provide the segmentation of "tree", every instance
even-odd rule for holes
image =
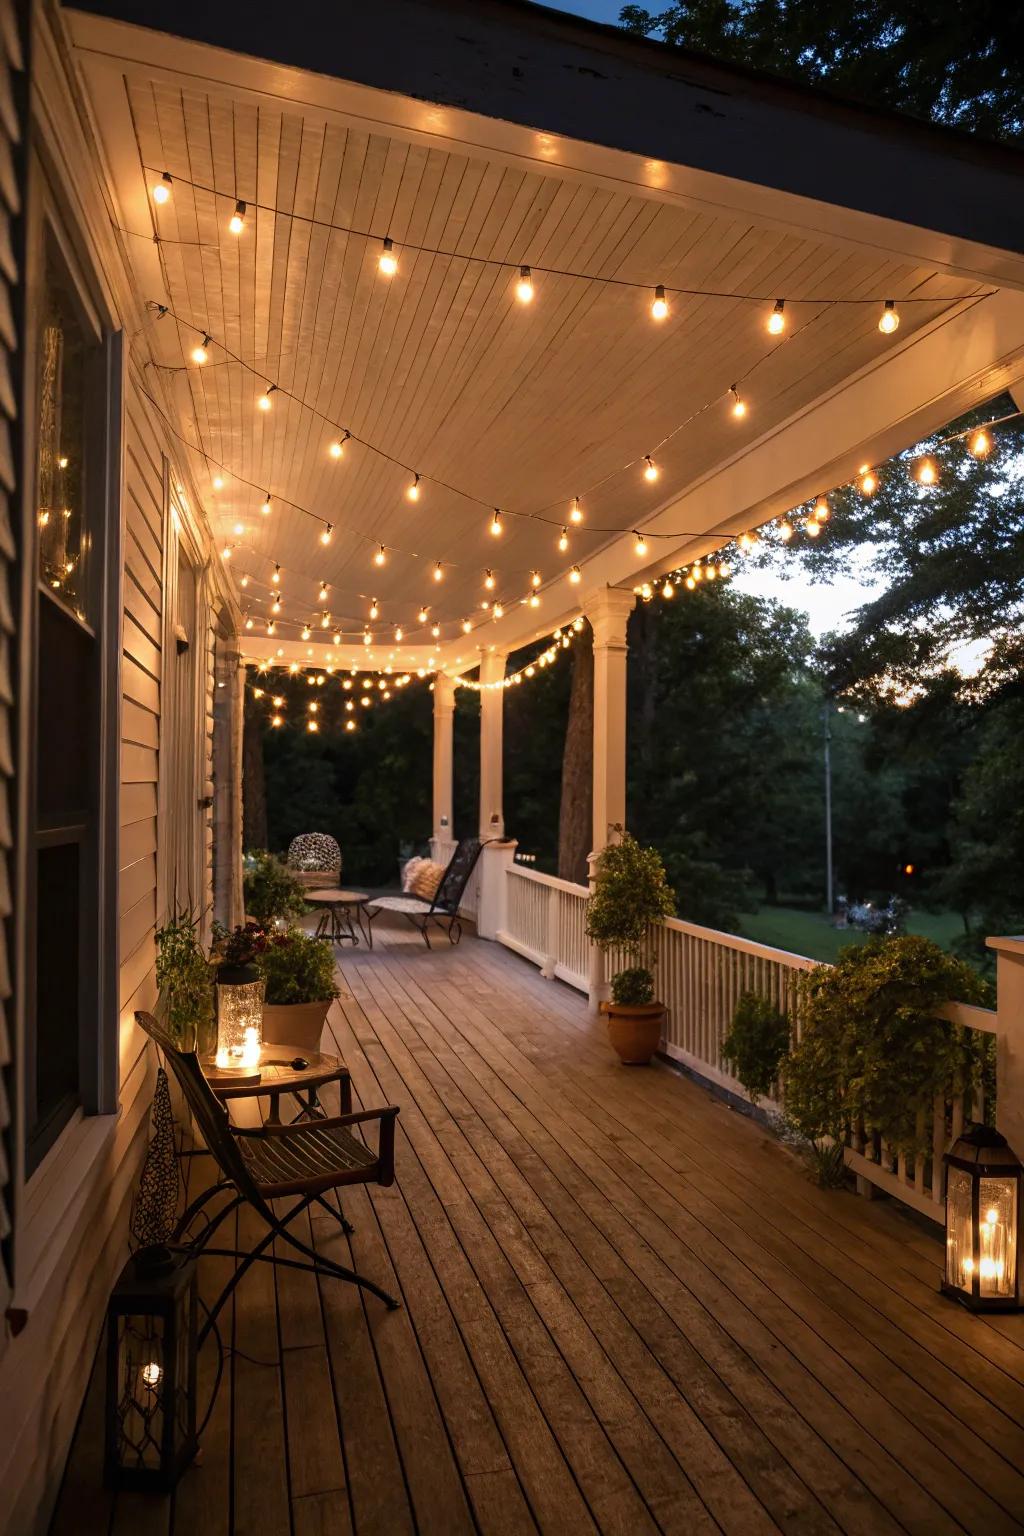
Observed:
[[[592,782],[593,748],[593,703],[594,665],[592,633],[588,624],[573,646],[572,678],[561,775],[557,873],[561,878],[579,883],[588,881],[588,857],[593,845]]]
[[[658,12],[627,4],[620,15],[626,29],[645,35],[656,34],[670,43],[828,88],[842,95],[992,138],[1018,142],[1024,139],[1024,9],[1001,0],[979,0],[968,6],[953,0],[848,0],[684,0]]]

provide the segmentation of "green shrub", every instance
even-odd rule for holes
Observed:
[[[612,977],[612,1000],[626,1005],[627,999],[615,995],[619,977],[628,977],[629,1002],[635,1003],[641,1000],[637,994],[648,988],[650,993],[642,1001],[652,1001],[654,993],[649,933],[652,925],[675,911],[674,895],[667,883],[664,865],[656,849],[640,845],[629,833],[617,826],[611,830],[618,836],[601,853],[596,862],[594,890],[588,901],[586,915],[586,934],[603,952],[619,951],[631,962]]]
[[[975,1082],[982,1058],[973,1034],[941,1018],[939,1008],[949,1000],[980,1004],[991,1001],[991,989],[970,967],[921,936],[874,938],[860,946],[844,947],[835,966],[815,968],[800,980],[801,1037],[783,1066],[786,1114],[797,1131],[812,1142],[828,1135],[841,1141],[851,1125],[882,1133],[899,1151],[925,1151],[930,1148],[932,1107],[937,1094],[964,1092]]]
[[[654,980],[651,971],[644,967],[630,967],[617,972],[611,982],[611,1000],[615,1005],[630,1006],[639,1006],[651,1003],[654,998]]]
[[[265,850],[252,850],[244,856],[244,897],[246,914],[264,924],[269,924],[278,919],[301,916],[306,910],[304,889],[279,859]]]
[[[202,1055],[214,1048],[215,1040],[215,1020],[213,971],[200,942],[195,921],[188,913],[180,913],[157,930],[155,936],[157,950],[156,979],[160,993],[158,1009],[162,1022],[182,1050],[198,1050]]]
[[[722,1055],[731,1065],[733,1072],[754,1103],[770,1094],[779,1077],[781,1065],[789,1049],[790,1029],[788,1018],[767,999],[748,991],[740,997],[728,1032],[722,1046]]]
[[[255,956],[255,962],[265,983],[265,1002],[270,1005],[286,1005],[330,1000],[339,996],[334,977],[334,956],[330,943],[297,930],[273,936],[264,950]]]

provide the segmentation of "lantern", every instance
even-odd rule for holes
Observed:
[[[137,1490],[168,1491],[196,1454],[196,1260],[157,1246],[143,1248],[129,1260],[116,1283],[108,1305],[107,1324],[106,1477],[108,1484]]]
[[[979,1124],[958,1139],[944,1158],[947,1171],[946,1200],[946,1268],[942,1291],[975,1311],[1018,1310],[1022,1305],[1020,1260],[1021,1238],[1021,1202],[1024,1167],[999,1132]]]
[[[218,1070],[250,1072],[259,1067],[262,1038],[264,984],[254,964],[224,964],[217,970],[217,1047],[215,1063]]]

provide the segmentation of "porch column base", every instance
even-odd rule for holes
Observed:
[[[482,847],[477,867],[479,872],[476,923],[478,937],[494,940],[506,925],[507,903],[507,872],[512,866],[517,846],[517,839],[488,842]]]

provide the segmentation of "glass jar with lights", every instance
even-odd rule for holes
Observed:
[[[214,1065],[218,1071],[253,1073],[259,1067],[262,1043],[264,984],[255,961],[256,955],[266,946],[266,936],[259,924],[249,923],[227,936],[216,975],[217,1029],[217,1045]]]
[[[944,1156],[946,1171],[946,1266],[941,1291],[974,1311],[1005,1311],[1021,1309],[1021,1202],[1024,1167],[1003,1136],[989,1126],[976,1125],[962,1135]]]
[[[105,1477],[109,1486],[156,1492],[170,1491],[197,1451],[196,1414],[197,1297],[196,1260],[158,1245],[141,1249],[128,1262],[114,1286],[107,1308],[107,1365],[105,1423]]]

